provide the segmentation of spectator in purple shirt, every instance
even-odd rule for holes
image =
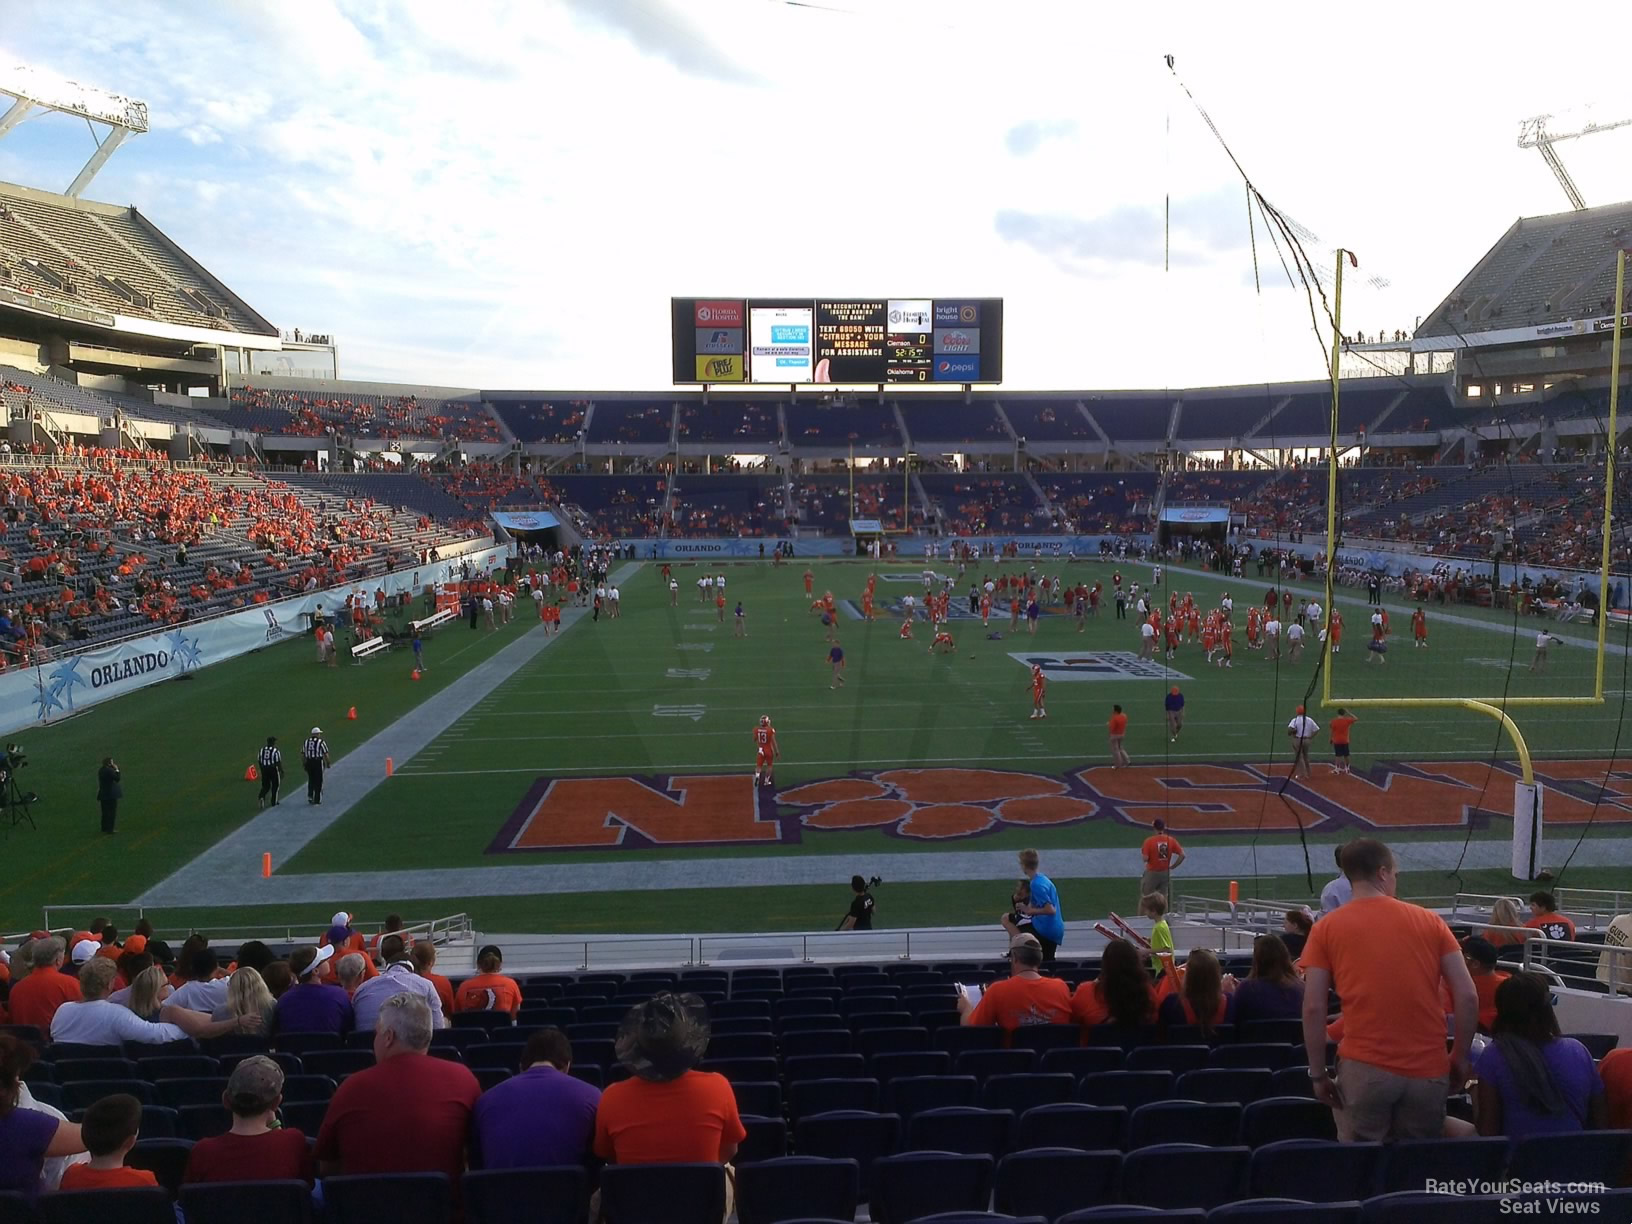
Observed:
[[[1552,1006],[1550,985],[1536,973],[1516,972],[1498,986],[1495,993],[1497,1013],[1492,1029],[1493,1039],[1476,1060],[1475,1121],[1479,1135],[1507,1135],[1513,1143],[1531,1135],[1602,1129],[1607,1125],[1605,1088],[1591,1055],[1577,1039],[1563,1037]]]
[[[569,1039],[559,1028],[547,1027],[530,1035],[521,1060],[522,1073],[485,1091],[475,1106],[471,1142],[480,1166],[489,1170],[586,1163],[590,1156],[596,1115],[601,1095],[599,1089],[570,1075],[572,1052]]]
[[[353,1006],[344,989],[326,978],[329,963],[335,952],[333,944],[321,947],[308,946],[295,949],[288,960],[296,981],[277,1001],[274,1009],[276,1030],[281,1033],[310,1032],[345,1034],[354,1028]]]

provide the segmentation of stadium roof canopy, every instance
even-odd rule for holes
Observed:
[[[228,342],[247,347],[279,347],[276,328],[133,208],[93,202],[0,182],[0,306],[66,321],[184,343]]]
[[[1632,201],[1517,220],[1439,306],[1429,313],[1415,331],[1414,347],[1420,350],[1516,343],[1606,331],[1613,327],[1616,250],[1632,246]]]

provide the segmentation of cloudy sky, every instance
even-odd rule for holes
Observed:
[[[1517,216],[1562,210],[1565,200],[1538,153],[1514,147],[1520,118],[1544,112],[1632,118],[1632,92],[1614,93],[1625,49],[1617,38],[1574,40],[1568,55],[1539,54],[1528,40],[1534,6],[1426,4],[1109,6],[1074,0],[494,0],[246,0],[213,4],[0,0],[0,63],[24,62],[150,103],[153,131],[126,144],[86,194],[136,206],[277,325],[336,334],[346,376],[493,387],[650,389],[668,385],[669,296],[984,295],[1006,298],[1006,381],[1015,388],[1168,387],[1321,376],[1322,361],[1304,304],[1258,229],[1263,292],[1255,291],[1242,179],[1163,61],[1167,54],[1264,196],[1318,237],[1308,254],[1325,266],[1343,245],[1388,287],[1347,281],[1345,318],[1359,331],[1407,327],[1430,310]],[[0,144],[0,179],[60,191],[92,149],[85,124],[59,116],[33,120]],[[1560,147],[1589,202],[1632,198],[1632,127]],[[1170,266],[1164,271],[1163,200],[1171,196]]]

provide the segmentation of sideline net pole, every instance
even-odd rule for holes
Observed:
[[[1325,602],[1322,649],[1324,655],[1322,705],[1331,706],[1332,688],[1331,619],[1334,600],[1334,579],[1336,562],[1339,412],[1340,383],[1339,368],[1342,339],[1341,327],[1343,268],[1346,251],[1339,249],[1336,256],[1336,272],[1333,315],[1333,338],[1330,359],[1330,371],[1332,394],[1328,463],[1327,550],[1325,573]]]
[[[1627,252],[1623,247],[1617,253],[1614,308],[1615,312],[1612,346],[1608,434],[1606,442],[1603,539],[1601,554],[1599,601],[1597,613],[1597,650],[1595,696],[1601,701],[1604,696],[1604,682],[1607,620],[1610,610],[1610,593],[1609,580],[1616,466],[1617,428],[1624,302],[1625,275]]]

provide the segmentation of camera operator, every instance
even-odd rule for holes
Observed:
[[[101,809],[101,833],[114,835],[118,803],[122,796],[121,772],[111,756],[105,757],[98,772],[97,799]]]
[[[854,875],[851,881],[851,887],[854,895],[848,912],[838,929],[842,931],[855,930],[871,930],[876,901],[870,891],[870,887],[876,887],[880,880],[875,875],[870,882],[859,875]]]

